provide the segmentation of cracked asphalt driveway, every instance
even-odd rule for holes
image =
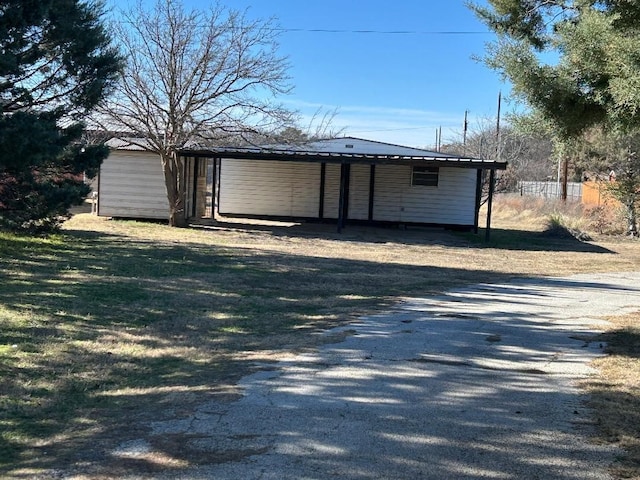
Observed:
[[[324,345],[315,353],[298,355],[242,379],[242,398],[229,402],[202,403],[191,416],[152,422],[151,436],[181,435],[188,449],[216,454],[219,461],[186,468],[158,478],[213,479],[523,479],[605,479],[616,450],[587,440],[592,424],[576,383],[592,373],[588,362],[602,352],[603,346],[592,338],[602,325],[601,316],[639,310],[640,304],[640,272],[539,279],[523,279],[507,284],[480,284],[431,298],[403,299],[392,311],[369,317],[327,333],[350,332],[343,342]],[[132,457],[152,447],[143,438],[120,445],[120,455]]]

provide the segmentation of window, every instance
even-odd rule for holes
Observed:
[[[412,186],[438,186],[439,168],[437,167],[415,167],[415,165],[412,169]]]

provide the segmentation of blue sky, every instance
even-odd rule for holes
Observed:
[[[367,0],[329,0],[305,2],[298,0],[225,0],[222,4],[235,9],[248,9],[248,16],[255,18],[274,18],[284,30],[280,38],[280,53],[289,58],[291,81],[294,87],[292,94],[282,100],[288,106],[301,112],[304,126],[318,109],[338,112],[333,121],[335,127],[347,135],[406,145],[432,148],[435,142],[435,131],[442,126],[443,142],[461,133],[465,109],[469,111],[470,127],[477,125],[482,118],[496,118],[498,91],[508,94],[508,86],[503,83],[498,74],[471,57],[484,54],[484,44],[494,38],[461,0]],[[182,0],[187,8],[207,8],[212,2],[200,0]],[[108,0],[107,5],[122,7],[130,3],[125,0]],[[311,30],[334,30],[334,32],[315,32]],[[360,29],[375,33],[356,33]]]

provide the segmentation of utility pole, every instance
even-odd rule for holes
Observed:
[[[493,197],[495,186],[495,176],[496,172],[494,168],[490,170],[489,187],[487,206],[487,212],[485,236],[485,241],[490,242],[491,221]],[[501,104],[501,92],[499,92],[498,101],[498,107],[496,127],[496,160],[499,161],[501,156],[500,139],[500,126]]]
[[[464,116],[463,131],[463,152],[466,156],[466,145],[468,126],[468,110],[465,110]]]
[[[500,162],[501,156],[501,133],[500,129],[501,111],[501,92],[500,90],[498,97],[497,117],[496,126],[496,160]]]
[[[566,155],[565,154],[563,166],[562,190],[562,198],[563,202],[567,203],[568,191],[568,156]]]

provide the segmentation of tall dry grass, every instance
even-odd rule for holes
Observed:
[[[504,194],[496,196],[492,213],[494,225],[504,228],[521,229],[525,228],[535,231],[544,231],[559,225],[573,231],[584,232],[590,235],[622,235],[626,230],[624,214],[619,207],[610,205],[590,206],[584,205],[579,202],[523,196],[515,194]]]

